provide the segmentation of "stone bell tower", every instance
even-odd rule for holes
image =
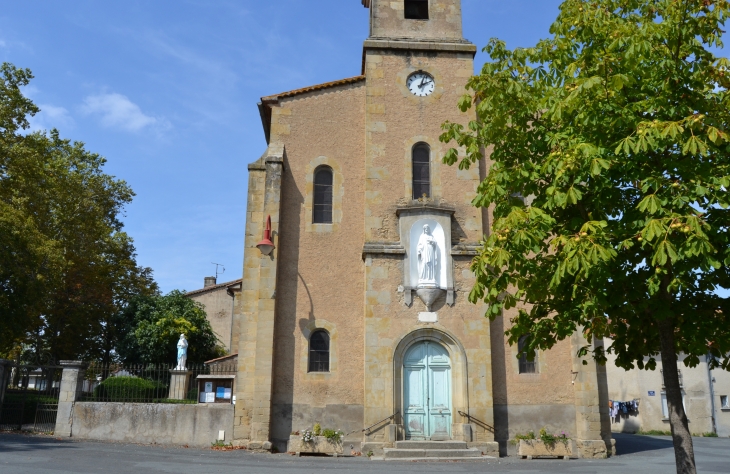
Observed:
[[[461,0],[362,0],[363,5],[370,8],[370,37],[365,40],[363,51],[363,73],[366,78],[366,187],[365,232],[366,240],[396,240],[399,236],[398,222],[393,217],[394,205],[421,197],[422,192],[415,193],[411,159],[414,145],[422,143],[430,149],[427,198],[435,202],[445,200],[442,173],[445,169],[441,163],[445,149],[438,140],[444,120],[466,123],[474,119],[473,112],[461,114],[456,106],[468,79],[473,73],[473,60],[477,47],[464,39],[462,33]],[[470,227],[479,232],[476,241],[481,238],[481,218],[476,216]],[[464,187],[458,197],[448,198],[462,202],[465,198],[464,191],[474,192]],[[472,170],[468,178],[478,180],[478,170]]]
[[[363,0],[363,4],[371,8],[370,38],[414,39],[433,41],[447,41],[463,42],[462,31],[461,0]]]
[[[402,439],[455,440],[478,444],[483,453],[495,449],[493,433],[471,425],[461,413],[467,413],[493,426],[493,407],[489,350],[489,325],[482,306],[469,304],[465,295],[474,283],[468,266],[484,233],[481,212],[470,204],[480,180],[478,166],[464,171],[441,163],[448,146],[438,141],[444,121],[466,124],[475,119],[473,111],[460,112],[457,105],[472,71],[476,47],[462,37],[461,0],[363,0],[363,5],[370,8],[370,34],[363,46],[363,73],[366,81],[364,238],[365,294],[364,330],[365,334],[364,426],[391,416],[394,421],[389,430],[373,431],[364,438],[367,448],[386,447]],[[448,390],[427,382],[439,372],[414,372],[413,355],[428,346],[448,355]],[[416,401],[415,393],[443,390]],[[433,401],[441,396],[442,404]]]

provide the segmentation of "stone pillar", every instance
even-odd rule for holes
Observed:
[[[590,345],[591,349],[603,345],[603,340],[594,340],[593,344],[589,344],[583,335],[580,328],[571,337],[571,346],[573,358],[573,376],[576,416],[576,428],[574,439],[580,458],[605,458],[613,454],[614,450],[610,429],[608,406],[608,398],[605,366],[599,366],[589,354],[584,358],[580,358],[576,355],[580,347]],[[588,365],[582,365],[585,359]]]
[[[249,166],[249,196],[247,214],[243,280],[241,296],[241,326],[239,340],[238,380],[234,422],[234,444],[244,445],[253,450],[271,449],[270,432],[274,345],[274,325],[276,305],[276,281],[279,250],[279,234],[281,183],[285,150],[283,144],[274,142],[273,138],[266,154]],[[270,214],[272,225],[272,237],[275,247],[270,255],[263,255],[255,245],[262,239],[264,222]]]
[[[178,400],[186,400],[188,391],[190,379],[192,371],[186,370],[178,370],[170,369],[171,379],[168,398]]]
[[[73,413],[75,403],[79,398],[82,392],[85,373],[88,364],[80,361],[61,361],[60,364],[63,368],[60,390],[57,416],[54,434],[57,436],[72,436]]]

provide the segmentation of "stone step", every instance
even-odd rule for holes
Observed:
[[[395,448],[402,449],[411,449],[434,450],[464,449],[467,449],[467,443],[463,441],[455,441],[397,441],[395,444]]]
[[[446,458],[450,459],[459,458],[479,458],[483,454],[478,450],[473,448],[465,449],[411,449],[389,448],[384,448],[384,452],[383,459],[442,459]]]

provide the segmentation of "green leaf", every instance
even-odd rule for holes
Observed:
[[[597,158],[591,161],[591,174],[595,176],[600,175],[602,169],[607,170],[611,167],[607,160],[601,158]]]
[[[649,214],[655,214],[661,207],[661,203],[658,198],[655,194],[651,194],[642,199],[637,207],[638,210],[642,212],[647,212],[647,210]]]

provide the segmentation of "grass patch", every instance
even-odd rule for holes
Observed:
[[[650,430],[644,431],[645,430],[640,430],[635,433],[639,435],[656,436],[671,436],[671,431],[654,430]]]
[[[166,398],[164,399],[155,399],[151,402],[153,403],[170,404],[197,404],[197,400],[191,400],[187,399],[183,400],[177,399],[172,399]]]

